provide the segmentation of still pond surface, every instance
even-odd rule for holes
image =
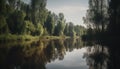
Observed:
[[[6,43],[8,42],[2,43],[4,42],[0,43],[0,69],[112,69],[114,68],[119,69],[120,58],[119,49],[113,50],[113,48],[109,48],[108,46],[103,46],[99,44],[97,44],[93,42],[84,42],[79,39],[67,39],[65,40],[48,40],[36,41],[18,42],[12,42]],[[115,60],[112,60],[113,59]]]

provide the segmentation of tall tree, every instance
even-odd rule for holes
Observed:
[[[37,25],[38,22],[40,22],[38,21],[42,19],[42,17],[39,16],[42,16],[41,12],[42,14],[45,10],[46,4],[46,0],[31,0],[31,4],[32,14],[32,22]],[[41,19],[39,19],[40,17]]]
[[[44,25],[50,35],[52,35],[54,31],[54,26],[55,28],[54,24],[55,26],[55,21],[53,17],[53,14],[50,12],[49,11],[45,24]]]
[[[59,13],[58,22],[56,26],[55,25],[55,29],[54,34],[60,36],[58,35],[63,35],[64,30],[65,26],[65,22],[64,15],[63,13]]]
[[[120,29],[120,0],[110,0],[109,3],[109,16],[110,22],[108,26],[108,31],[109,31],[111,35],[116,35],[114,36],[118,35],[119,37],[120,33],[119,35]]]
[[[69,22],[69,27],[68,28],[69,32],[69,36],[74,37],[75,37],[76,33],[74,30],[74,24],[71,22]]]
[[[68,27],[69,29],[69,25],[68,22],[65,26],[64,33],[64,35],[69,36],[69,32]]]
[[[7,15],[6,0],[0,0],[0,34],[7,33],[9,32],[9,29],[6,21]]]
[[[22,28],[24,21],[25,13],[21,11],[17,11],[17,9],[15,12],[11,14],[9,18],[7,20],[8,25],[11,33],[14,34],[21,34],[22,30],[21,28]]]
[[[0,0],[0,15],[5,15],[6,13],[6,0]]]
[[[100,30],[104,31],[105,30],[105,26],[108,22],[107,23],[108,19],[107,21],[108,16],[108,12],[107,14],[108,7],[107,0],[89,0],[89,9],[87,11],[86,17],[84,19],[85,22],[89,24],[88,25],[93,27],[94,28],[99,31]]]
[[[0,34],[8,33],[9,31],[8,25],[7,25],[5,17],[0,15]]]

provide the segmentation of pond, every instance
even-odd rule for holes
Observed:
[[[107,46],[103,46],[99,44],[97,44],[93,42],[83,42],[82,40],[78,39],[67,39],[63,40],[42,40],[36,41],[18,42],[0,43],[0,69],[112,69],[114,68],[119,69],[120,57],[119,51],[116,47],[115,51],[114,49]]]

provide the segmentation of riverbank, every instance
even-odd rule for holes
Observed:
[[[64,39],[69,38],[71,37],[65,36],[38,36],[24,35],[17,35],[7,34],[3,34],[1,35],[0,36],[0,41],[24,41],[37,40],[43,40],[56,39]]]
[[[17,35],[7,34],[3,34],[1,35],[0,36],[0,41],[20,41],[25,40],[25,41],[38,39],[38,36],[25,35]]]

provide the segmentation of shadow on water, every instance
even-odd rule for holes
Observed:
[[[104,41],[106,42],[102,41],[86,41],[85,44],[87,46],[86,50],[87,48],[87,52],[84,54],[84,58],[86,58],[86,62],[89,67],[89,69],[120,69],[120,65],[119,67],[120,63],[120,47],[119,49],[120,43],[119,45],[118,41]]]
[[[86,62],[89,67],[89,69],[107,69],[107,64],[109,60],[109,54],[108,49],[109,48],[105,47],[99,45],[95,45],[95,46],[85,48],[87,49],[87,51],[84,55],[83,57],[86,58]]]
[[[98,43],[91,41],[87,42],[83,42],[79,39],[67,39],[65,40],[58,40],[42,41],[24,42],[20,42],[4,43],[0,43],[0,69],[46,69],[46,64],[49,63],[56,61],[57,59],[61,61],[64,61],[65,56],[67,52],[71,52],[75,50],[73,49],[78,49],[85,48],[86,50],[83,54],[83,60],[84,58],[88,67],[88,69],[120,69],[119,64],[120,66],[120,52],[119,45],[112,43]],[[77,59],[73,59],[71,60],[75,60]],[[73,56],[75,56],[74,54]],[[82,63],[81,61],[80,63]],[[116,45],[118,46],[115,46]]]

